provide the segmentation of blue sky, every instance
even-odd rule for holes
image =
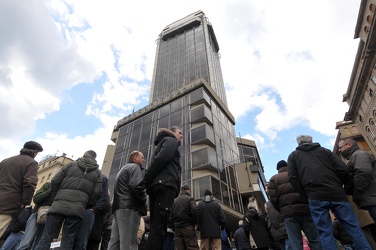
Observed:
[[[325,147],[332,149],[337,132],[334,125],[343,118],[348,107],[342,100],[342,95],[346,92],[359,40],[353,39],[360,1],[346,0],[319,0],[315,1],[295,0],[281,1],[277,0],[219,1],[200,0],[182,1],[165,0],[159,1],[143,0],[131,2],[86,0],[78,1],[68,0],[22,1],[0,0],[0,109],[2,116],[0,127],[0,158],[5,158],[18,153],[24,142],[30,140],[38,140],[45,149],[37,160],[48,154],[65,153],[75,159],[91,148],[98,153],[98,161],[101,165],[114,126],[119,119],[147,105],[153,71],[156,46],[155,41],[165,26],[198,10],[204,11],[212,24],[220,47],[222,71],[226,89],[229,108],[236,119],[236,135],[256,141],[267,179],[276,173],[275,166],[280,159],[287,159],[288,155],[296,146],[295,137],[300,134],[310,134]]]

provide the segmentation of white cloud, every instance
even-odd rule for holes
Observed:
[[[37,138],[49,148],[57,150],[69,150],[78,156],[86,150],[88,145],[95,145],[98,154],[103,156],[113,128],[117,120],[130,113],[134,107],[147,101],[154,64],[156,46],[155,41],[165,26],[197,10],[203,10],[213,25],[220,47],[222,70],[226,84],[229,107],[236,119],[252,119],[246,115],[254,111],[258,113],[255,117],[257,134],[252,136],[260,146],[267,143],[271,147],[281,131],[303,123],[314,130],[332,137],[335,133],[335,122],[342,119],[347,106],[340,101],[348,83],[355,55],[357,42],[352,39],[359,6],[359,2],[346,0],[321,0],[310,2],[298,0],[281,1],[275,0],[228,1],[222,0],[214,2],[207,0],[181,1],[166,0],[162,1],[136,1],[131,4],[112,0],[105,1],[89,0],[75,1],[71,0],[19,1],[6,0],[0,2],[0,108],[3,115],[0,125],[0,149],[4,149],[3,143],[7,143],[12,152],[17,152],[24,137],[33,135],[35,120],[44,118],[46,114],[59,111],[62,100],[62,93],[77,84],[103,81],[102,90],[91,94],[91,102],[87,104],[86,115],[95,115],[103,124],[91,134],[83,130],[82,135],[70,138],[62,133],[51,136],[46,130],[44,138]]]

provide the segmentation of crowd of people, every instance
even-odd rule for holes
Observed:
[[[48,250],[55,239],[61,238],[60,249],[101,249],[105,250],[136,249],[158,250],[181,249],[225,250],[276,249],[312,249],[337,250],[340,245],[345,249],[372,249],[369,239],[362,228],[348,198],[351,194],[358,209],[367,210],[372,219],[376,220],[376,174],[374,170],[375,158],[359,148],[353,139],[341,139],[338,144],[341,157],[317,143],[313,143],[310,135],[297,136],[298,147],[288,156],[287,163],[284,159],[277,163],[277,172],[268,183],[266,189],[269,200],[265,204],[265,212],[261,212],[253,201],[247,205],[248,210],[239,222],[239,227],[233,234],[226,231],[226,216],[220,204],[215,200],[211,191],[207,189],[202,194],[202,200],[196,202],[188,185],[181,186],[180,145],[184,135],[178,126],[167,129],[160,129],[154,141],[155,151],[146,172],[143,164],[145,160],[143,153],[137,150],[130,153],[127,163],[121,169],[115,179],[112,203],[110,197],[107,177],[102,174],[96,161],[96,152],[88,150],[78,159],[69,163],[56,173],[50,182],[46,182],[36,193],[38,163],[34,159],[44,148],[35,141],[26,142],[18,155],[3,160],[0,164],[0,232],[2,243],[1,250],[25,249]],[[147,216],[147,197],[149,197],[149,216]],[[33,199],[34,207],[29,206]]]

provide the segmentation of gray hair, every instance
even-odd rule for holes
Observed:
[[[304,143],[312,143],[312,136],[308,135],[299,135],[296,139],[296,140],[299,146],[300,145]]]

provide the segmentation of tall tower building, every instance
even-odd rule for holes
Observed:
[[[153,142],[159,128],[169,128],[173,126],[180,126],[184,137],[180,148],[182,173],[182,185],[189,185],[195,198],[203,197],[204,192],[207,188],[212,191],[213,195],[222,205],[226,214],[229,226],[236,229],[240,218],[245,211],[248,200],[248,196],[252,195],[252,183],[247,183],[247,189],[243,197],[239,187],[237,166],[242,162],[242,170],[252,164],[256,174],[255,183],[259,181],[258,175],[262,176],[261,180],[265,181],[261,162],[257,153],[252,155],[250,164],[241,161],[245,157],[240,157],[238,145],[234,127],[236,121],[228,108],[220,64],[219,46],[212,26],[202,11],[198,11],[165,27],[158,37],[154,70],[152,80],[149,105],[122,119],[116,125],[111,138],[116,144],[114,150],[113,159],[104,159],[107,163],[112,162],[109,178],[110,190],[113,190],[114,181],[119,170],[126,163],[127,157],[133,150],[140,150],[146,157],[145,167],[149,166],[154,150]]]

